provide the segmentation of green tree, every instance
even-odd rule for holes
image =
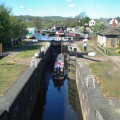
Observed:
[[[0,5],[0,42],[2,42],[3,46],[3,48],[11,48],[11,39],[16,40],[16,41],[23,37],[27,32],[27,30],[25,24],[20,21],[22,20],[19,20],[19,19],[12,16],[11,16],[10,12],[11,14],[11,10],[2,5]]]
[[[33,21],[33,25],[34,23],[35,28],[40,29],[41,27],[41,21],[39,17],[35,18]]]
[[[20,21],[20,20],[12,16],[11,17],[11,31],[10,35],[11,33],[11,38],[15,41],[17,42],[15,43],[20,43],[22,38],[27,34],[27,28],[25,24],[21,22]]]
[[[100,32],[105,29],[105,25],[100,23],[96,23],[92,28],[93,32],[96,34]]]
[[[5,8],[2,4],[0,7],[0,40],[3,44],[3,46],[9,47],[6,45],[8,45],[10,41],[10,36],[11,38],[10,33],[10,10]]]
[[[78,24],[76,25],[80,26],[84,26],[84,27],[88,26],[88,24],[90,20],[90,19],[86,14],[86,12],[82,12],[74,18],[77,20]]]
[[[86,15],[87,17],[86,12],[82,12],[75,17],[75,18],[80,19],[80,20],[86,17]]]
[[[89,17],[85,17],[80,21],[82,22],[82,26],[86,26],[85,27],[89,25],[90,18]]]

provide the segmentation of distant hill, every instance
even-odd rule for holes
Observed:
[[[15,16],[15,17],[20,19],[21,20],[25,22],[30,22],[37,18],[39,18],[39,19],[44,21],[48,20],[53,21],[60,21],[68,19],[69,17],[53,16],[47,16],[43,17],[35,16],[30,16],[26,15],[24,16]]]
[[[37,26],[38,26],[42,29],[47,29],[53,27],[55,25],[63,25],[64,27],[65,23],[68,23],[66,21],[69,19],[74,19],[70,17],[53,16],[47,16],[43,17],[35,16],[30,16],[27,15],[23,16],[14,16],[19,19],[21,19],[19,20],[25,23],[26,23],[27,27],[36,27],[35,22],[37,18],[37,22],[39,22]]]

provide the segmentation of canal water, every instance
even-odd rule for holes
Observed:
[[[66,76],[64,80],[54,80],[53,74],[53,70],[48,68],[46,68],[47,70],[45,74],[41,83],[41,86],[39,94],[37,99],[36,104],[34,107],[34,110],[32,115],[32,119],[30,120],[82,120],[82,114],[80,105],[79,100],[77,89],[76,82],[75,80],[71,80]],[[53,48],[51,52],[51,53],[55,53],[55,51],[59,51],[54,48]],[[53,59],[53,56],[52,57]]]
[[[32,120],[82,120],[80,104],[79,105],[79,100],[77,92],[76,84],[74,80],[71,80],[66,77],[66,79],[64,80],[54,80],[53,77],[53,73],[50,71],[46,73],[43,86],[38,97],[32,118]]]

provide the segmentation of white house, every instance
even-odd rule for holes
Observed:
[[[113,25],[114,24],[118,25],[118,20],[113,18],[114,19],[110,20],[109,24]]]
[[[93,19],[92,18],[89,22],[89,27],[91,27],[95,25],[96,23],[97,22]]]

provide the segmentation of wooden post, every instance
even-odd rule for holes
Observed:
[[[0,43],[0,54],[1,56],[3,51],[2,47],[2,43]]]

